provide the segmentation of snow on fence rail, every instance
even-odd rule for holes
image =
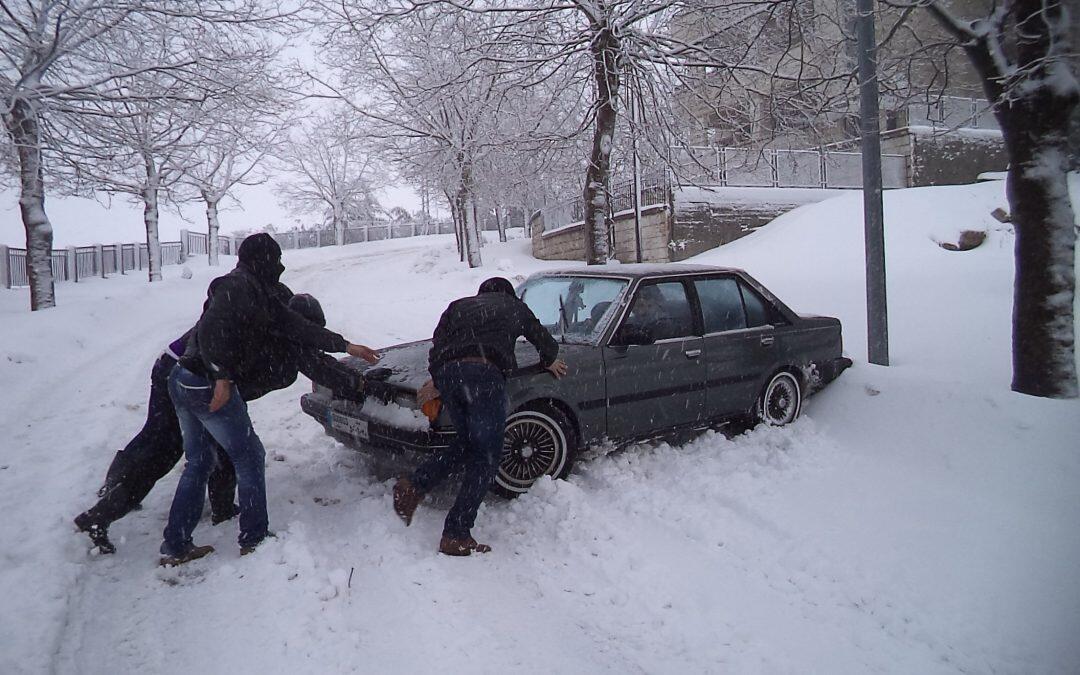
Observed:
[[[56,282],[77,281],[94,277],[106,277],[111,274],[121,274],[146,269],[150,263],[146,243],[136,244],[120,244],[71,247],[51,250],[50,259],[53,277]],[[25,249],[0,245],[0,283],[5,288],[29,286],[27,263],[27,253]],[[161,242],[162,264],[178,264],[184,260],[182,242]]]
[[[144,270],[149,267],[149,255],[146,243],[82,246],[51,250],[51,263],[54,280],[58,282],[74,281]],[[343,230],[343,243],[347,244],[431,234],[453,233],[454,229],[451,222],[434,221],[422,223],[375,223]],[[178,265],[193,256],[209,255],[208,234],[181,230],[180,241],[161,242],[161,265]],[[0,286],[6,288],[29,286],[26,249],[0,245]],[[293,249],[335,245],[337,241],[335,230],[312,230],[271,234],[283,249]],[[242,238],[218,235],[219,253],[234,256]]]

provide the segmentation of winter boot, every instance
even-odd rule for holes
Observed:
[[[245,556],[255,552],[258,547],[269,538],[276,538],[276,534],[273,532],[268,532],[264,538],[256,542],[241,546],[240,553],[241,556]]]
[[[102,554],[111,554],[115,553],[116,549],[109,539],[107,525],[100,524],[94,521],[89,512],[84,512],[75,518],[75,524],[79,531],[87,533],[94,544]]]
[[[194,546],[184,554],[176,556],[161,556],[158,566],[169,567],[177,566],[203,557],[215,551],[212,546],[207,545],[205,546]]]
[[[414,513],[418,506],[424,498],[424,494],[414,487],[408,478],[402,478],[398,480],[393,489],[393,501],[394,509],[398,516],[402,519],[406,526],[410,525]]]
[[[439,552],[446,555],[455,556],[468,556],[474,551],[481,553],[486,553],[492,551],[491,546],[484,544],[480,544],[474,539],[471,536],[463,539],[455,539],[444,535],[440,541]]]

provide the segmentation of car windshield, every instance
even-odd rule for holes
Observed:
[[[586,343],[594,341],[608,324],[611,316],[628,284],[626,280],[620,279],[568,276],[547,276],[530,279],[518,289],[519,296],[530,308],[543,325],[558,339],[568,342]]]

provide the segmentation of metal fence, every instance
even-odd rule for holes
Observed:
[[[815,150],[765,150],[758,152],[743,148],[691,147],[672,150],[672,166],[675,183],[682,184],[734,187],[813,188],[857,189],[862,187],[862,158],[859,152],[823,152]],[[882,175],[884,188],[906,188],[908,181],[906,156],[888,154],[882,156]]]
[[[897,124],[905,124],[909,126],[927,125],[952,129],[966,128],[987,129],[999,129],[998,124],[990,105],[986,100],[982,99],[943,96],[933,100],[917,103],[909,102],[904,108],[907,120],[897,120]]]
[[[643,173],[639,182],[642,208],[669,203],[671,187],[681,186],[847,189],[862,188],[862,153],[809,150],[773,150],[753,151],[747,148],[689,147],[672,149],[671,169]],[[545,232],[584,221],[584,201],[582,196],[565,202],[547,206],[539,210],[543,218]],[[882,175],[884,188],[901,188],[908,186],[908,169],[905,155],[882,155]],[[634,186],[632,181],[622,181],[609,189],[609,211],[611,215],[632,210]]]
[[[345,228],[342,232],[342,242],[347,245],[351,244],[402,238],[432,234],[449,234],[454,232],[454,224],[450,221],[406,222],[376,222]],[[296,249],[322,247],[336,245],[337,241],[336,232],[330,228],[320,230],[304,230],[271,234],[283,249]]]
[[[142,270],[148,267],[149,256],[146,243],[70,247],[51,251],[50,261],[54,282],[76,281]],[[0,285],[6,288],[29,286],[26,249],[0,245]],[[163,265],[177,264],[181,262],[182,243],[177,241],[161,243]]]
[[[149,267],[149,252],[146,243],[83,246],[55,249],[51,252],[52,274],[56,282],[75,281],[143,270]],[[392,223],[375,222],[345,229],[343,233],[343,243],[347,244],[424,235],[454,233],[453,223],[446,221],[430,221],[417,223]],[[178,265],[193,256],[207,255],[209,251],[208,234],[181,230],[180,241],[160,242],[161,265]],[[29,286],[26,249],[0,245],[0,286],[8,288]],[[331,229],[276,233],[272,234],[284,250],[336,245],[337,234]],[[218,235],[219,251],[222,255],[235,255],[242,238]]]

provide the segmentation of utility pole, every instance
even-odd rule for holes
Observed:
[[[885,254],[883,228],[882,182],[879,119],[879,95],[877,71],[876,38],[874,16],[874,0],[857,0],[856,7],[857,14],[856,21],[858,48],[858,68],[860,88],[860,119],[863,184],[868,356],[869,363],[886,366],[889,362]]]
[[[631,79],[629,100],[631,111],[631,130],[633,170],[633,198],[635,245],[635,262],[639,263],[643,262],[641,215],[641,190],[640,163],[637,140],[640,131],[638,127],[638,101],[639,97],[635,81]]]

